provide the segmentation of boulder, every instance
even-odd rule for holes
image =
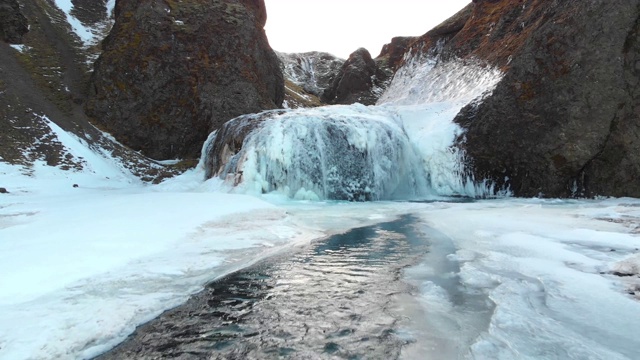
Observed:
[[[0,0],[0,32],[3,41],[14,44],[18,44],[22,43],[22,36],[29,31],[28,22],[24,15],[20,12],[20,7],[17,0]]]
[[[266,21],[266,9],[263,0],[146,1],[118,0],[114,11],[115,23],[111,32],[102,44],[104,51],[96,63],[86,107],[87,114],[124,144],[155,159],[182,158],[197,157],[209,132],[217,129],[226,121],[240,115],[280,107],[284,96],[283,78],[278,59],[269,45],[263,28]]]

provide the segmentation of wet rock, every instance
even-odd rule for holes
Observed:
[[[28,32],[28,22],[25,16],[21,13],[19,4],[18,4],[17,0],[0,0],[0,32],[3,41],[14,44],[18,44],[22,43],[22,36]]]
[[[146,2],[123,0],[116,2],[114,28],[103,43],[104,52],[97,62],[91,85],[89,101],[86,106],[86,112],[123,143],[155,159],[197,157],[203,142],[211,130],[218,129],[225,121],[240,115],[280,107],[284,96],[283,78],[277,57],[268,44],[263,28],[266,21],[266,9],[263,0],[228,0]]]
[[[622,277],[630,277],[636,275],[635,273],[630,273],[617,271],[613,271],[611,274],[615,276]]]
[[[366,105],[373,105],[377,100],[390,80],[391,74],[383,70],[372,58],[369,52],[365,48],[360,48],[350,55],[338,74],[330,87],[325,90],[321,98],[325,103],[332,104],[347,104],[360,103]]]

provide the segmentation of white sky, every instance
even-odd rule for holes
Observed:
[[[361,46],[367,48],[374,58],[378,55],[383,45],[389,42],[394,36],[415,36],[423,34],[467,5],[472,0],[324,0],[320,1],[302,0],[265,0],[268,16],[266,31],[272,48],[277,51],[288,52],[325,51],[344,58]]]

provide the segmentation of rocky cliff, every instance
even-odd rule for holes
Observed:
[[[459,114],[456,120],[466,131],[459,139],[459,147],[465,150],[469,160],[469,169],[477,179],[490,179],[502,187],[508,187],[518,196],[640,196],[640,113],[638,109],[640,70],[638,35],[640,20],[640,1],[520,1],[495,0],[491,1],[475,1],[470,17],[442,50],[442,55],[480,59],[503,70],[505,75],[492,94],[479,104],[470,105]]]
[[[287,54],[282,52],[278,54],[281,61],[286,83],[285,90],[285,107],[289,108],[310,107],[333,104],[346,104],[361,103],[367,105],[375,104],[387,87],[394,73],[401,64],[405,53],[418,37],[394,37],[390,43],[385,45],[379,55],[375,59],[365,48],[359,49],[352,53],[346,61],[327,53],[317,52]]]
[[[366,105],[374,105],[386,87],[392,75],[391,71],[372,58],[368,50],[361,48],[351,54],[329,86],[323,93],[321,99],[328,104],[347,104],[360,103]]]
[[[182,168],[184,164],[171,167],[162,166],[118,143],[90,123],[83,110],[92,63],[100,49],[96,44],[110,28],[110,12],[105,1],[85,0],[73,0],[74,7],[61,9],[52,1],[42,1],[28,0],[17,2],[13,0],[1,0],[0,5],[0,24],[4,38],[0,40],[0,132],[0,161],[17,165],[21,172],[30,175],[42,164],[70,171],[85,171],[88,165],[83,157],[75,155],[60,137],[69,134],[95,152],[118,162],[124,171],[131,173],[146,181],[157,181],[176,172],[176,167]]]
[[[510,189],[515,195],[559,197],[582,196],[640,196],[640,184],[636,181],[640,176],[640,113],[637,109],[639,72],[638,24],[640,20],[640,1],[628,0],[613,2],[601,0],[585,1],[545,1],[475,0],[457,14],[419,38],[408,40],[396,50],[393,63],[398,69],[413,55],[424,54],[439,62],[457,59],[500,69],[504,76],[493,92],[462,110],[455,120],[465,130],[455,145],[466,154],[469,174],[476,179],[486,179],[495,184],[497,189]]]
[[[324,52],[309,52],[305,53],[277,53],[282,63],[282,69],[285,77],[295,84],[299,86],[305,91],[316,96],[321,96],[325,89],[329,87],[344,64],[345,60]]]
[[[281,67],[285,80],[285,97],[283,105],[286,108],[314,107],[323,105],[320,98],[323,91],[330,85],[345,61],[328,53],[320,52],[308,52],[306,53],[277,53],[281,63]]]
[[[263,0],[149,1],[118,0],[115,9],[115,23],[112,31],[103,43],[103,53],[96,63],[86,109],[88,114],[123,143],[153,158],[159,159],[197,157],[201,147],[209,132],[218,128],[226,121],[239,115],[280,107],[284,98],[283,79],[278,59],[269,46],[263,28],[266,21],[266,10]]]
[[[28,32],[28,23],[26,17],[21,13],[17,0],[0,0],[0,32],[3,41],[10,43],[18,44],[22,43],[22,36]]]

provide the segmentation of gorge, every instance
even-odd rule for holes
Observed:
[[[0,345],[0,359],[71,359],[145,357],[213,358],[226,356],[419,359],[425,357],[530,359],[634,359],[640,322],[640,223],[638,73],[640,1],[475,0],[423,36],[394,38],[376,55],[358,48],[345,60],[320,51],[288,55],[272,50],[263,29],[269,12],[262,0],[0,0]],[[276,313],[279,321],[264,325]]]

